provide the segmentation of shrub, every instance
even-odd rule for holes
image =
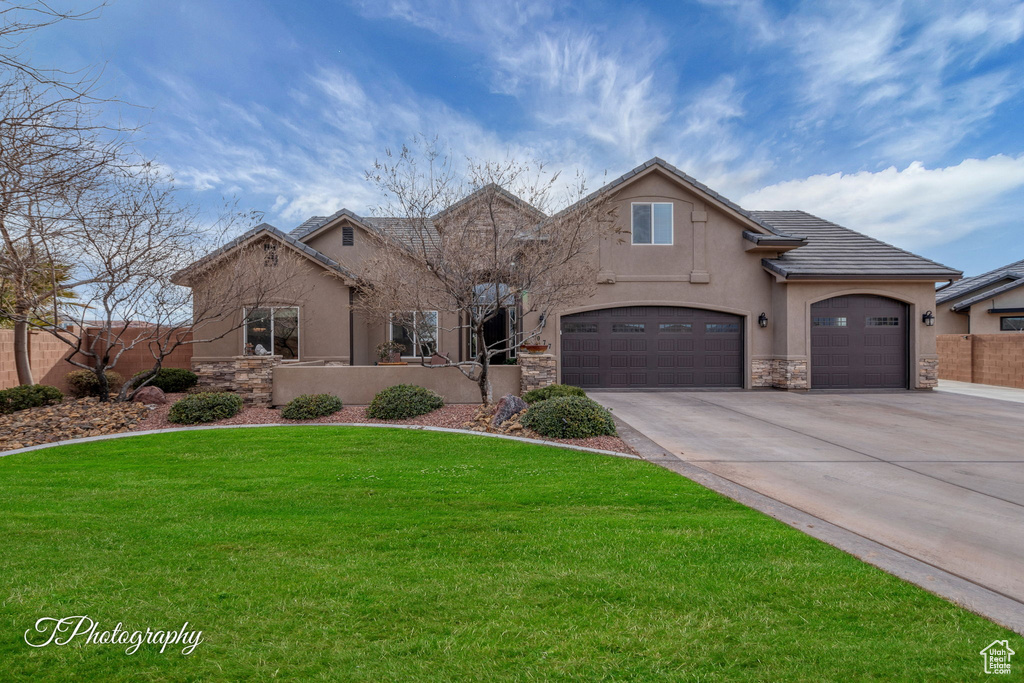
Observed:
[[[0,414],[7,414],[26,409],[59,403],[63,400],[63,393],[55,387],[45,385],[35,384],[33,385],[22,385],[0,391]]]
[[[184,424],[195,424],[215,421],[232,417],[242,409],[243,402],[240,396],[227,392],[202,392],[187,396],[173,404],[168,415],[168,420],[173,423]]]
[[[319,417],[330,415],[342,409],[343,405],[341,399],[331,394],[317,394],[311,395],[305,394],[297,397],[290,401],[281,411],[282,418],[292,420],[313,419]]]
[[[590,398],[577,396],[561,396],[533,403],[521,420],[522,425],[542,435],[555,438],[583,438],[604,435],[618,435],[610,412],[605,408]]]
[[[389,387],[378,393],[371,402],[366,411],[367,417],[378,419],[405,419],[428,413],[442,407],[444,403],[443,399],[437,394],[425,388],[415,385],[402,384]]]
[[[73,397],[99,396],[99,381],[93,371],[84,369],[70,372],[65,377]],[[119,373],[108,369],[105,373],[107,379],[110,393],[116,393],[124,383],[123,377]]]
[[[161,368],[153,378],[148,382],[147,386],[154,386],[167,393],[182,393],[195,386],[198,382],[198,376],[190,370],[178,368]],[[137,388],[142,382],[142,375],[147,371],[142,371],[133,377],[133,388]]]
[[[586,396],[584,390],[578,387],[570,385],[554,384],[531,390],[523,394],[522,397],[528,404],[531,404],[552,398],[566,396]]]

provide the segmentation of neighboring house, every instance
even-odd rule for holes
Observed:
[[[966,278],[941,288],[936,292],[936,329],[939,334],[982,334],[1024,331],[1024,259],[977,276]]]
[[[936,383],[935,328],[922,323],[922,314],[935,308],[935,283],[959,279],[958,271],[800,211],[747,211],[661,160],[654,158],[598,190],[613,193],[623,234],[602,240],[596,252],[597,291],[591,298],[548,318],[543,336],[556,358],[560,381],[588,388],[662,389],[711,387],[848,388],[929,388]],[[441,352],[456,360],[468,357],[468,339],[452,329],[457,313],[448,311],[415,313],[395,322],[362,319],[352,305],[359,295],[359,271],[375,245],[367,233],[380,230],[399,236],[408,228],[401,218],[368,218],[344,209],[328,217],[313,217],[288,233],[264,223],[207,258],[222,258],[240,244],[271,240],[308,258],[308,293],[302,301],[287,301],[249,314],[250,323],[216,341],[196,346],[194,363],[216,363],[244,353],[272,352],[293,360],[372,365],[374,348],[387,338],[403,342],[413,358]],[[514,307],[493,324],[499,331],[517,324]],[[511,196],[509,207],[536,212]]]

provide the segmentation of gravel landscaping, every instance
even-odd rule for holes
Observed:
[[[95,398],[67,400],[58,405],[21,411],[0,417],[0,451],[77,438],[126,432],[177,428],[181,426],[166,420],[171,405],[186,394],[167,394],[167,404],[147,406],[139,403],[101,403]],[[286,423],[293,424],[403,424],[506,433],[518,436],[599,449],[633,454],[632,450],[618,437],[603,436],[580,439],[552,439],[544,437],[515,423],[512,429],[500,430],[485,428],[486,420],[478,420],[478,404],[452,404],[420,416],[403,420],[379,420],[365,417],[366,408],[361,406],[347,406],[335,414],[310,420],[288,421],[282,418],[278,409],[248,406],[233,417],[207,424],[216,425],[272,424]]]
[[[149,408],[139,403],[101,403],[95,398],[68,399],[57,405],[34,408],[0,416],[0,452],[56,441],[124,432],[132,430],[150,413]]]

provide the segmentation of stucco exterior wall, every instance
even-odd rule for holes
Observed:
[[[296,291],[301,300],[276,299],[271,306],[299,306],[299,360],[319,360],[348,363],[349,359],[349,317],[348,312],[349,288],[339,279],[321,267],[305,263],[289,288]],[[197,360],[226,360],[242,354],[244,350],[244,331],[240,326],[243,315],[241,305],[236,314],[230,318],[203,326],[194,333],[197,338],[217,338],[212,341],[194,344],[193,357]],[[197,309],[202,309],[202,290],[196,290],[195,295],[198,300]]]
[[[995,296],[992,298],[972,305],[969,314],[971,334],[1019,334],[1019,332],[1000,330],[1000,318],[1008,316],[1024,316],[1024,313],[988,313],[989,309],[1011,309],[1015,308],[1024,309],[1024,286]]]
[[[283,405],[299,395],[307,393],[327,393],[339,396],[345,405],[367,405],[381,389],[399,384],[415,384],[439,393],[448,403],[480,403],[479,385],[464,376],[456,367],[431,368],[415,365],[386,367],[285,365],[276,366],[273,371],[273,405]],[[518,395],[520,391],[520,368],[516,366],[495,366],[490,368],[494,399],[510,393]]]

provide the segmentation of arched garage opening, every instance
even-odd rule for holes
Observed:
[[[562,381],[585,389],[610,388],[619,389],[731,387],[743,387],[743,318],[737,315],[694,308],[658,306],[633,306],[602,309],[564,316],[561,320],[561,347]]]
[[[908,306],[903,302],[876,295],[845,295],[811,304],[811,389],[907,388],[909,380],[909,347]]]

